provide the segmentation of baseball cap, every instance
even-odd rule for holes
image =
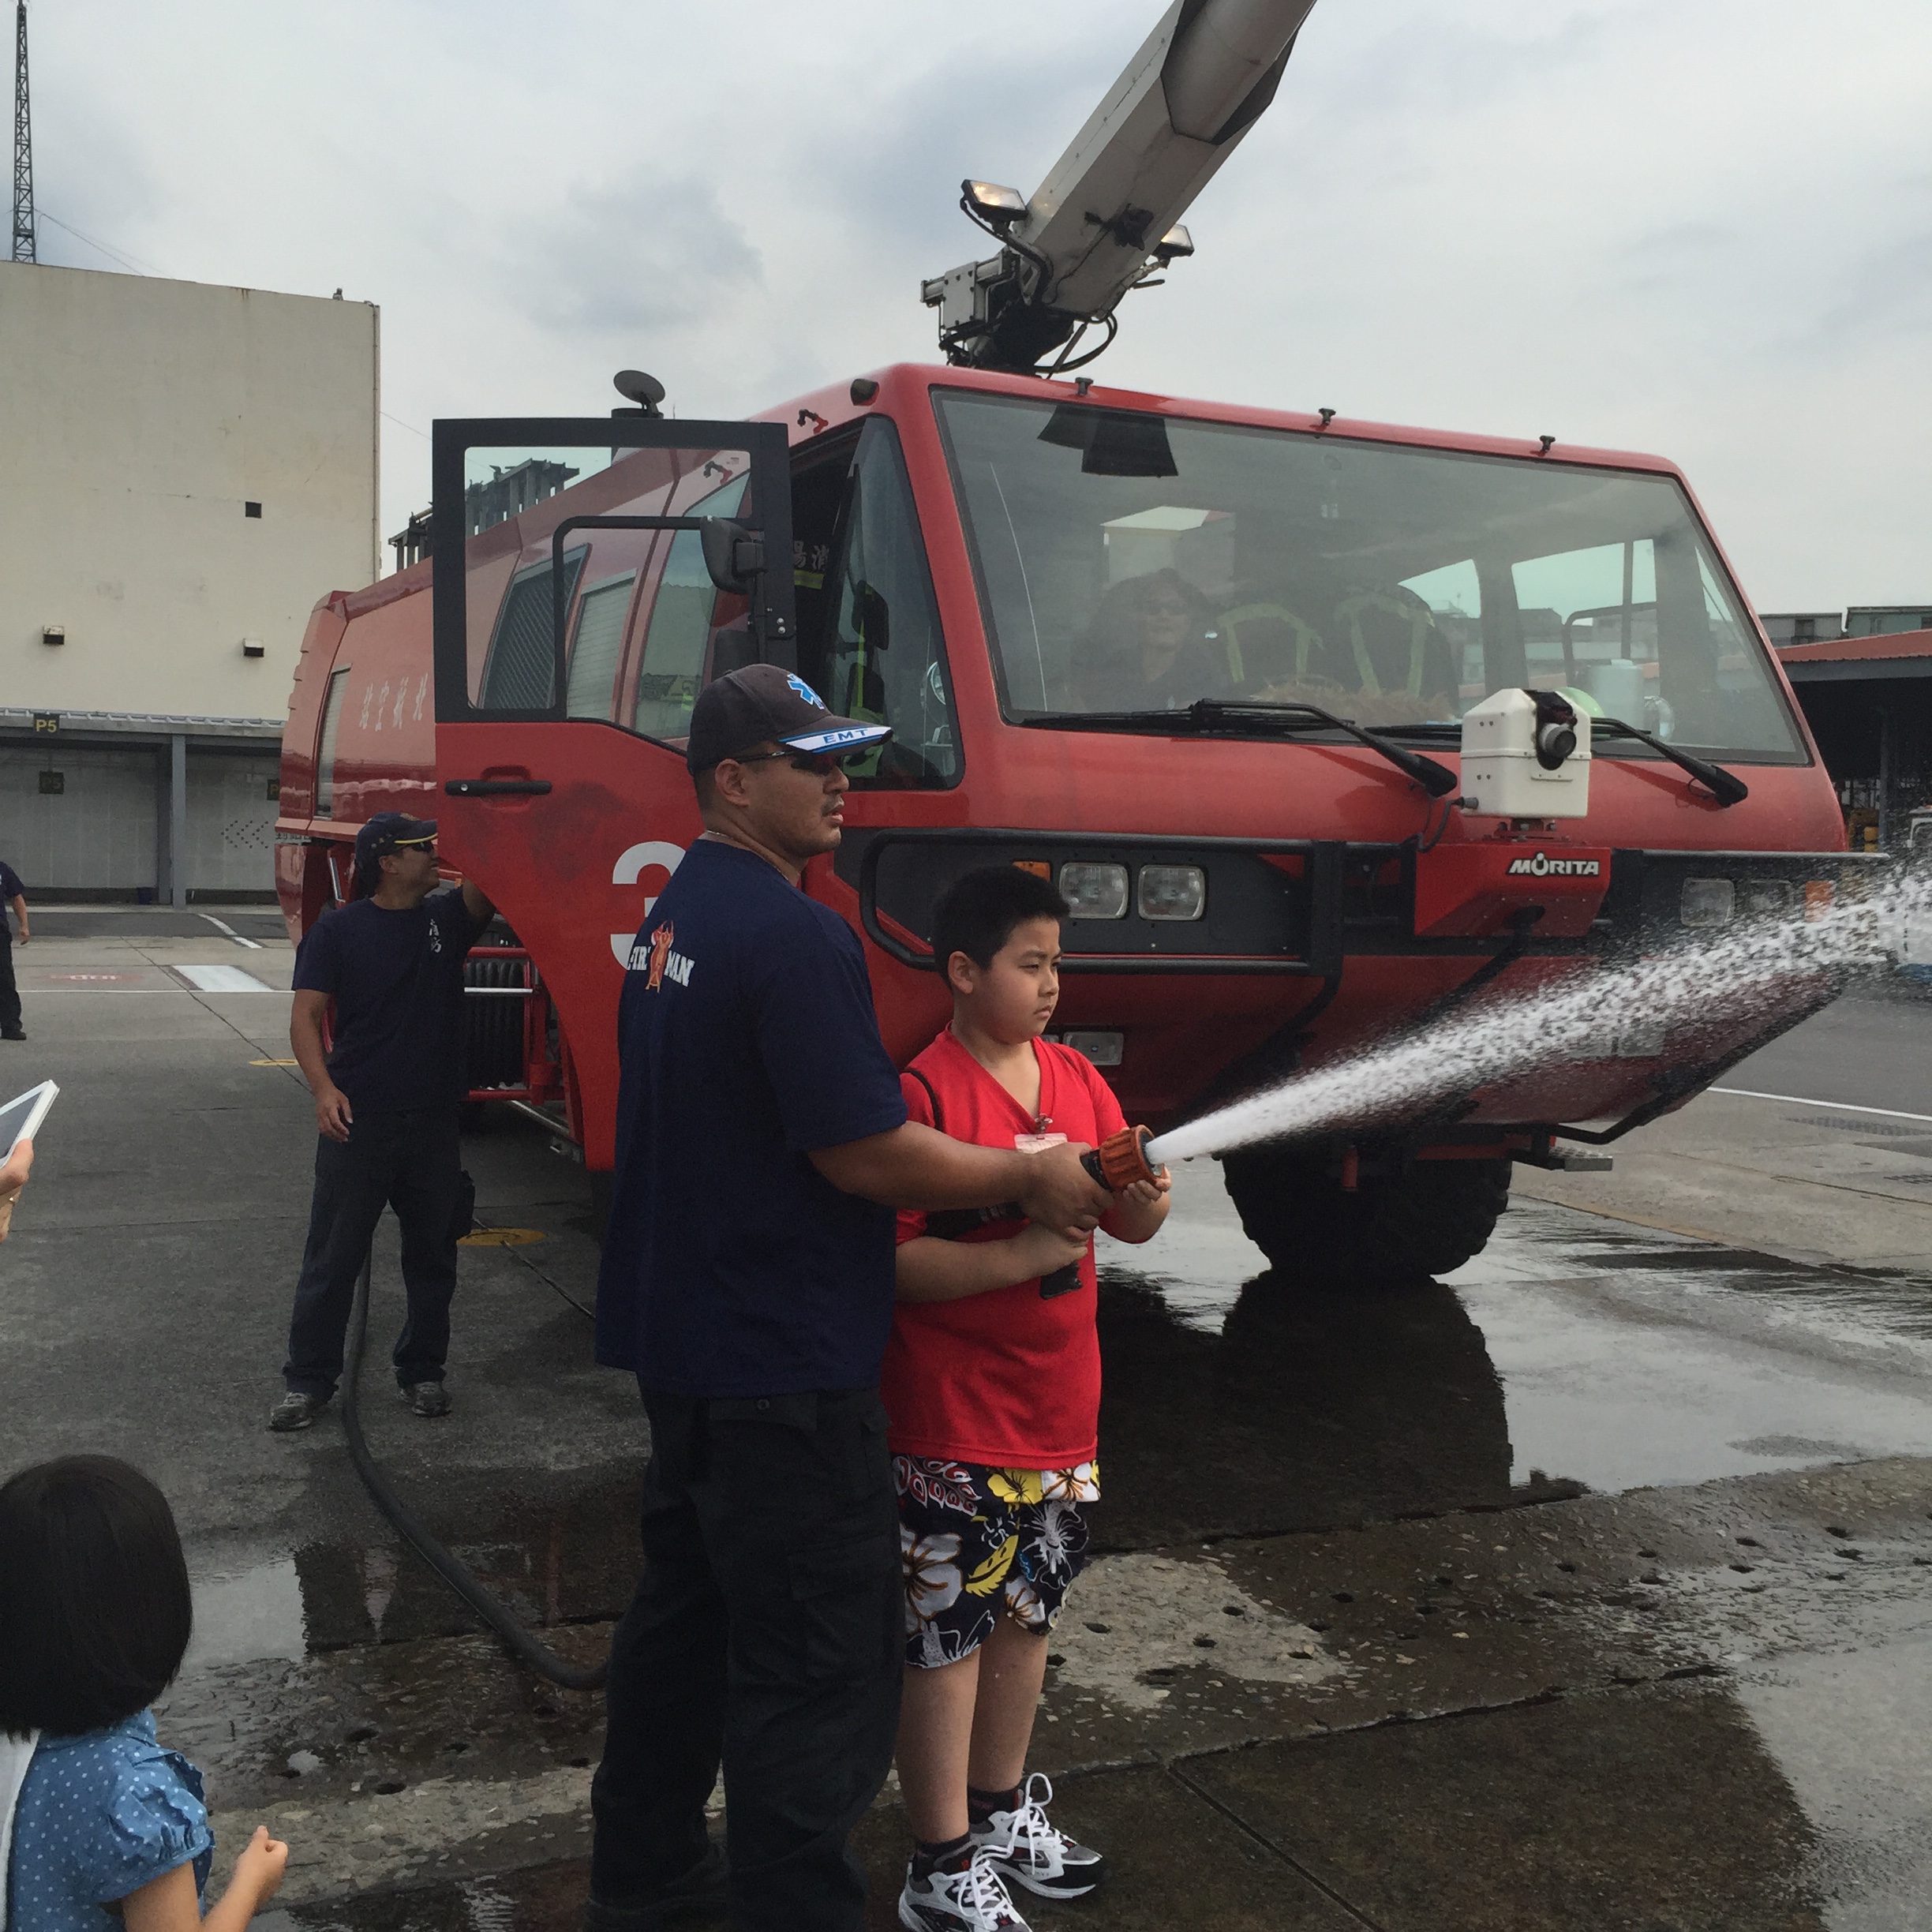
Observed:
[[[833,714],[804,679],[781,666],[756,663],[717,678],[700,691],[693,710],[687,748],[687,767],[695,774],[768,739],[798,751],[840,753],[857,751],[882,743],[892,735],[890,727]]]
[[[438,829],[436,820],[417,820],[399,811],[384,811],[373,815],[358,831],[354,844],[354,863],[358,871],[366,873],[373,870],[381,856],[403,847],[425,844],[433,842]]]

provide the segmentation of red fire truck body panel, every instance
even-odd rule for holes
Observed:
[[[292,939],[347,889],[346,846],[371,813],[391,807],[438,818],[447,860],[488,893],[533,959],[563,1046],[528,1091],[575,1132],[593,1169],[611,1165],[616,1099],[615,1007],[633,936],[700,823],[679,749],[602,718],[435,724],[428,561],[425,560],[361,592],[333,594],[316,608],[301,652],[285,739],[277,879]],[[1026,858],[1024,834],[1328,842],[1389,848],[1365,883],[1397,889],[1407,848],[1438,837],[1447,847],[1496,835],[1498,822],[1450,811],[1370,748],[1346,742],[1032,728],[1003,716],[981,591],[932,395],[935,391],[1070,402],[1073,384],[957,369],[903,365],[878,373],[876,395],[861,406],[845,387],[822,390],[769,414],[789,427],[796,463],[852,421],[883,415],[895,425],[940,617],[962,772],[955,784],[928,789],[854,789],[847,809],[848,846],[878,829],[1002,829],[1013,857]],[[1468,979],[1479,951],[1350,950],[1338,986],[1318,975],[1248,970],[1069,973],[1056,1025],[1120,1034],[1123,1057],[1110,1071],[1129,1117],[1161,1126],[1196,1106],[1224,1071],[1320,1003],[1305,1058],[1317,1061],[1390,1032]],[[1661,853],[1826,854],[1844,844],[1837,802],[1767,646],[1753,637],[1810,761],[1739,764],[1750,796],[1727,810],[1662,758],[1597,756],[1587,822],[1550,830],[1543,844]],[[1682,479],[1663,459],[1462,436],[1207,404],[1095,388],[1083,399],[1114,410],[1364,445],[1447,451]],[[1466,1125],[1615,1118],[1647,1100],[1672,1048],[1646,1057],[1567,1061],[1481,1095]],[[560,519],[616,500],[608,470],[470,540],[468,588],[472,689],[512,574],[543,555]],[[947,1010],[941,982],[865,938],[886,1043],[902,1062],[931,1037]],[[650,608],[666,567],[668,534],[597,531],[597,566],[636,573],[612,710],[630,717]],[[866,933],[852,868],[825,859],[811,867],[806,887]],[[1503,979],[1511,993],[1596,966],[1575,952],[1526,956]],[[671,466],[648,503],[625,485],[626,503],[678,515],[714,483]],[[549,795],[453,798],[444,788],[451,779],[549,781]],[[1290,879],[1312,859],[1287,854],[1272,862]],[[320,745],[333,682],[333,743]],[[1443,933],[1479,930],[1450,915]],[[1453,770],[1456,752],[1429,747]]]

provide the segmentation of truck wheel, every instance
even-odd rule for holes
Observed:
[[[1225,1182],[1248,1235],[1282,1274],[1324,1281],[1377,1281],[1445,1275],[1463,1264],[1485,1245],[1508,1202],[1511,1163],[1504,1160],[1418,1161],[1401,1176],[1365,1180],[1353,1193],[1307,1159],[1282,1150],[1262,1148],[1232,1151],[1222,1159]]]

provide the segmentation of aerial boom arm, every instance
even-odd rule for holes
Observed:
[[[1176,0],[1039,188],[1024,204],[1009,191],[977,194],[969,182],[966,207],[1006,244],[996,258],[964,266],[922,286],[926,302],[941,309],[941,344],[955,361],[991,368],[1033,369],[1088,324],[1107,320],[1125,294],[1143,279],[1151,264],[1192,250],[1176,223],[1271,100],[1296,36],[1315,0]]]

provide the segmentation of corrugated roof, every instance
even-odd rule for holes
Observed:
[[[1932,657],[1932,629],[1923,629],[1887,635],[1845,638],[1779,648],[1776,653],[1780,663],[1795,664],[1923,658]]]

